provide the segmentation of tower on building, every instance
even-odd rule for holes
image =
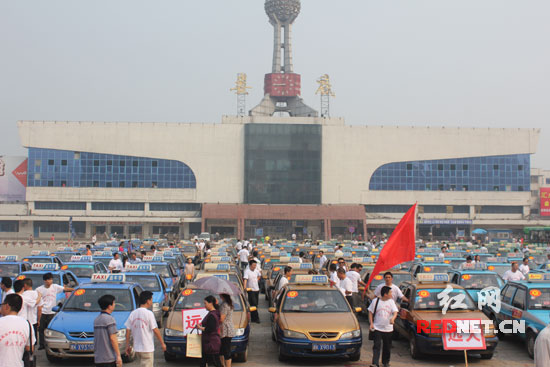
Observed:
[[[272,72],[265,75],[264,84],[264,97],[260,103],[250,111],[250,116],[271,116],[278,112],[287,113],[291,116],[302,117],[318,117],[318,112],[304,103],[301,97],[301,75],[294,73],[293,69],[291,33],[293,24],[300,12],[301,7],[300,0],[265,0],[265,10],[274,29],[274,48]]]

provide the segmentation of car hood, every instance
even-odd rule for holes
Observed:
[[[358,329],[359,325],[354,314],[350,312],[343,313],[320,313],[280,313],[281,321],[286,329],[302,332],[320,332],[345,332]]]
[[[97,312],[64,312],[62,311],[56,315],[47,328],[64,333],[73,332],[93,332],[94,328],[94,319],[101,313]],[[129,316],[131,311],[116,311],[111,314],[116,319],[117,329],[122,329],[126,328],[124,325]]]
[[[471,319],[490,320],[487,316],[480,311],[447,311],[444,316],[441,311],[413,311],[414,316],[419,320],[423,320],[430,321],[434,320],[451,319]]]
[[[529,310],[529,314],[530,314],[534,317],[540,321],[541,325],[545,326],[549,324],[550,322],[550,311],[548,310]]]

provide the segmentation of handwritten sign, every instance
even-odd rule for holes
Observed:
[[[183,330],[184,335],[188,334],[197,326],[201,323],[204,318],[208,314],[208,310],[205,308],[199,308],[195,309],[186,309],[182,310]],[[199,334],[202,332],[198,329]]]

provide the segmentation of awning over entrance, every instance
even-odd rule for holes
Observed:
[[[331,239],[331,233],[332,221],[359,221],[362,225],[362,232],[366,234],[366,216],[364,206],[360,205],[261,205],[239,204],[203,204],[202,211],[202,228],[204,232],[206,228],[206,221],[210,219],[231,219],[237,221],[237,237],[244,238],[245,220],[316,220],[323,222],[325,239]]]

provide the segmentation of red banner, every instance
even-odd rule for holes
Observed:
[[[550,188],[540,188],[540,215],[543,216],[550,216]]]

